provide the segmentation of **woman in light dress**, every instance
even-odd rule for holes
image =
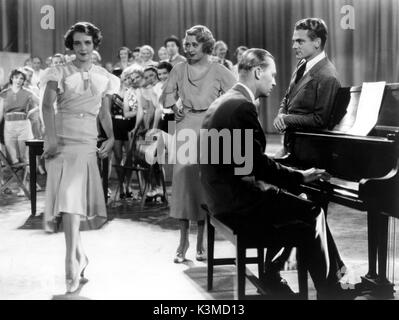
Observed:
[[[206,26],[197,25],[187,30],[184,41],[184,46],[188,62],[182,62],[175,65],[170,74],[161,97],[161,102],[165,108],[172,107],[175,113],[175,118],[177,122],[176,131],[176,137],[181,130],[188,129],[194,130],[198,136],[207,109],[213,101],[233,86],[236,81],[233,73],[220,63],[214,61],[210,58],[215,41],[210,30]],[[196,221],[198,226],[196,252],[196,259],[200,261],[205,259],[203,244],[203,238],[205,214],[200,206],[204,202],[202,188],[200,183],[199,168],[198,163],[185,163],[176,156],[176,163],[173,168],[172,189],[170,216],[180,220],[180,241],[174,259],[175,264],[185,262],[185,255],[189,246],[189,220]],[[187,142],[176,141],[176,154],[179,155],[179,147]],[[182,108],[175,107],[179,97],[183,106]]]
[[[118,92],[119,84],[119,79],[99,66],[92,64],[92,52],[100,43],[102,38],[100,30],[92,24],[87,22],[78,22],[69,29],[65,36],[65,46],[74,52],[77,57],[74,61],[47,69],[40,82],[45,88],[43,100],[43,118],[45,126],[45,139],[43,156],[46,160],[46,166],[48,174],[47,181],[44,220],[45,231],[55,231],[57,218],[62,218],[66,244],[65,270],[66,274],[66,288],[69,293],[76,291],[88,263],[88,259],[83,249],[79,231],[81,220],[87,221],[91,227],[97,228],[106,222],[107,218],[104,195],[96,157],[105,158],[112,148],[114,141],[111,118],[109,111],[111,95]],[[97,150],[97,115],[108,138]],[[53,110],[55,100],[57,104],[57,111]]]

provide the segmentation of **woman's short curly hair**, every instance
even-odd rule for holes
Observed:
[[[213,49],[215,42],[215,40],[213,36],[211,31],[206,27],[202,25],[196,25],[187,30],[186,31],[186,37],[189,36],[195,36],[196,40],[200,43],[202,43],[202,49],[203,53],[208,54],[212,54]]]
[[[121,82],[122,82],[127,79],[126,78],[131,76],[131,75],[135,73],[142,77],[144,77],[144,71],[142,67],[136,65],[132,65],[124,69],[121,75]]]
[[[78,32],[83,33],[92,37],[95,50],[100,44],[102,39],[102,35],[100,29],[98,28],[93,24],[89,22],[77,22],[67,31],[64,37],[64,42],[67,49],[73,50],[73,37],[74,33]]]
[[[17,68],[19,69],[13,69],[10,73],[9,78],[9,82],[12,86],[12,79],[15,77],[13,76],[21,75],[24,79],[25,82],[26,80],[26,75],[25,71],[21,68]]]
[[[146,51],[146,50],[150,52],[151,55],[151,59],[150,57],[151,60],[154,55],[154,49],[149,45],[144,45],[140,47],[140,54],[142,51]]]
[[[126,50],[128,55],[128,59],[132,58],[133,57],[133,53],[131,49],[125,46],[121,47],[118,50],[117,58],[120,59],[120,53],[122,50]]]

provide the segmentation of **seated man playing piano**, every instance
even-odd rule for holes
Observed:
[[[277,115],[273,124],[276,130],[281,133],[292,130],[301,130],[326,128],[334,102],[337,91],[340,87],[340,83],[337,77],[337,72],[334,66],[328,58],[324,50],[326,43],[328,31],[325,23],[322,19],[312,18],[309,18],[298,21],[295,25],[292,41],[293,43],[292,47],[295,53],[298,63],[297,67],[292,76],[290,84],[282,101]],[[284,146],[288,143],[285,136]]]
[[[296,170],[280,165],[265,155],[266,139],[260,124],[255,106],[255,99],[269,96],[275,84],[276,69],[273,56],[264,49],[249,49],[244,54],[238,67],[239,79],[236,85],[213,103],[208,110],[202,126],[203,133],[208,132],[207,140],[201,136],[201,179],[210,213],[221,218],[226,224],[243,228],[252,234],[269,235],[276,243],[276,253],[281,249],[281,242],[277,239],[297,239],[304,244],[304,256],[311,276],[320,299],[342,298],[352,298],[356,295],[355,290],[344,290],[339,282],[342,265],[333,239],[328,229],[323,210],[311,201],[300,198],[287,191],[296,192],[298,186],[303,183],[330,178],[324,170],[312,168],[307,170]],[[269,256],[266,260],[266,270],[263,278],[267,287],[277,294],[292,293],[284,279],[280,275],[280,265],[273,263]],[[243,166],[235,161],[225,164],[225,156],[232,158],[232,150],[241,143],[241,153],[251,151],[244,159],[251,161],[248,172],[242,172]],[[231,134],[230,146],[223,145],[228,139],[219,139],[219,149],[214,149],[215,144],[209,144],[210,133],[212,129],[220,134],[222,130]],[[209,161],[204,154],[212,155],[223,150],[223,155],[219,155],[219,162]],[[241,140],[235,141],[238,132]],[[203,152],[205,146],[208,152]]]

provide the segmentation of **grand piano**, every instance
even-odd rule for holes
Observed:
[[[398,172],[399,164],[399,84],[386,84],[384,91],[383,98],[377,122],[372,131],[366,136],[359,136],[344,134],[354,123],[362,87],[341,88],[337,95],[327,130],[323,130],[315,132],[287,132],[286,137],[288,153],[283,159],[275,159],[283,164],[293,167],[303,169],[313,167],[326,169],[333,177],[329,181],[301,185],[301,190],[309,194],[326,209],[330,201],[348,207],[367,212],[368,240],[368,273],[362,277],[362,287],[376,295],[387,297],[392,297],[394,292],[394,284],[387,279],[387,264],[388,226],[389,216],[399,218],[399,176]]]

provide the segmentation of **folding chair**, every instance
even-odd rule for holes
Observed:
[[[148,172],[148,180],[145,180],[143,194],[142,192],[141,208],[143,208],[145,204],[147,197],[147,191],[150,186],[155,170],[155,166],[159,167],[160,180],[162,187],[163,197],[166,203],[168,202],[166,188],[165,177],[165,173],[163,165],[159,163],[151,164],[147,163],[146,154],[151,158],[155,159],[158,155],[157,155],[159,139],[161,138],[161,135],[157,134],[152,137],[153,140],[140,140],[139,143],[133,143],[133,147],[135,148],[133,162],[136,166],[140,168],[145,168],[140,173]]]
[[[23,191],[25,195],[29,200],[30,198],[30,193],[28,189],[25,186],[19,177],[17,173],[22,170],[26,169],[27,164],[25,163],[19,163],[14,165],[10,164],[7,158],[4,153],[0,150],[0,159],[1,171],[3,171],[3,168],[7,169],[10,171],[11,175],[8,179],[4,181],[0,187],[0,192],[4,192],[3,191],[11,181],[13,179],[15,179],[19,186]]]
[[[111,167],[123,169],[123,173],[125,176],[127,172],[131,171],[136,173],[138,183],[139,187],[139,193],[141,197],[143,197],[142,182],[143,178],[142,177],[139,173],[143,171],[146,171],[147,169],[136,166],[131,166],[114,164]],[[120,189],[119,182],[114,193],[114,198],[112,202],[113,203],[117,201],[117,195],[118,197],[120,193]],[[130,181],[126,182],[130,184]]]
[[[139,193],[141,197],[143,197],[143,193],[145,190],[143,192],[142,185],[142,181],[143,179],[139,172],[145,171],[148,169],[135,165],[128,166],[125,164],[113,164],[112,167],[117,169],[121,169],[124,176],[126,176],[126,173],[130,171],[131,172],[135,172],[136,174],[137,179],[139,187]],[[135,145],[135,140],[134,140],[130,143],[129,148],[126,152],[126,159],[133,156],[133,152]],[[113,200],[110,204],[116,203],[117,199],[117,198],[120,194],[120,187],[119,183],[118,183],[115,191]],[[128,185],[132,181],[127,181]]]

